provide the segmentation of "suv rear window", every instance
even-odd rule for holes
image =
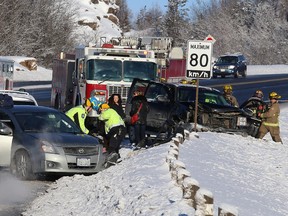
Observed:
[[[218,63],[230,63],[234,64],[238,62],[238,57],[234,56],[223,56],[225,57],[220,57],[217,62]]]
[[[229,105],[221,93],[216,91],[212,91],[208,89],[203,88],[199,88],[199,93],[198,98],[199,102],[204,103],[213,103],[215,104],[229,106]],[[194,102],[195,100],[196,94],[196,90],[195,88],[183,87],[181,89],[180,87],[178,93],[179,101],[182,102]]]

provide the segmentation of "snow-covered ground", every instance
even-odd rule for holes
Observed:
[[[229,211],[236,212],[240,215],[259,216],[280,216],[288,215],[288,159],[287,155],[288,133],[288,106],[283,106],[280,119],[281,135],[284,145],[274,143],[268,135],[263,141],[250,137],[243,137],[239,135],[234,135],[206,132],[194,134],[190,134],[191,139],[183,142],[179,148],[179,161],[184,163],[191,177],[199,183],[200,189],[211,192],[214,199],[214,215],[217,215],[217,208],[221,206],[228,206]],[[46,194],[36,199],[23,215],[43,216],[88,215],[109,215],[114,216],[123,215],[195,215],[194,209],[188,205],[187,201],[182,198],[182,187],[172,179],[168,164],[166,160],[171,142],[145,150],[133,152],[128,146],[123,147],[120,152],[123,158],[121,163],[95,175],[90,176],[76,175],[72,177],[63,177],[51,185]]]
[[[185,164],[186,169],[192,179],[199,183],[200,189],[205,192],[211,193],[214,199],[214,215],[217,215],[217,208],[223,206],[233,212],[238,211],[239,215],[260,216],[283,216],[288,215],[288,129],[288,104],[281,104],[280,126],[283,145],[274,143],[268,134],[263,140],[235,135],[208,132],[190,133],[190,140],[186,140],[179,146],[179,161]],[[71,215],[84,216],[107,215],[111,216],[144,215],[201,215],[201,212],[196,212],[183,197],[181,185],[172,179],[168,164],[166,160],[171,143],[168,143],[145,150],[138,151],[132,151],[128,145],[124,145],[120,152],[123,159],[121,163],[95,175],[89,176],[77,175],[70,177],[63,177],[53,183],[46,193],[37,198],[22,215],[28,216],[62,216]],[[248,75],[274,73],[278,71],[282,73],[288,73],[288,67],[284,65],[275,65],[273,66],[248,66]],[[15,79],[20,80],[27,80],[29,76],[25,73],[41,74],[38,79],[50,80],[52,71],[46,70],[37,72],[23,71],[15,72]],[[2,191],[0,196],[5,197],[5,193]],[[9,193],[8,189],[3,191]]]

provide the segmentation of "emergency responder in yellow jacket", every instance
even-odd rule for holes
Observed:
[[[271,92],[269,95],[270,103],[268,106],[269,108],[265,113],[259,114],[259,117],[262,118],[262,121],[257,137],[261,139],[269,132],[274,142],[278,142],[282,143],[280,136],[279,120],[280,110],[278,102],[278,99],[282,97],[275,92]]]
[[[237,100],[232,94],[232,90],[233,90],[231,85],[225,85],[223,88],[223,95],[226,100],[230,105],[235,107],[239,107],[239,104]]]
[[[120,157],[119,151],[121,142],[122,142],[126,134],[126,131],[125,124],[123,120],[119,114],[106,103],[105,103],[101,105],[100,106],[100,111],[99,120],[104,122],[105,124],[105,138],[106,138],[108,142],[107,151],[108,152],[107,161],[112,163],[116,163],[116,162]]]
[[[80,105],[72,108],[65,113],[70,119],[71,119],[79,126],[83,133],[88,134],[89,132],[85,125],[85,120],[87,116],[87,115],[92,109],[91,102],[88,100],[87,99],[83,105]]]

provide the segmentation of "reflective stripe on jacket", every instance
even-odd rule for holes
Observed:
[[[85,108],[81,105],[74,107],[67,111],[65,114],[77,124],[83,132],[83,133],[88,134],[89,132],[89,131],[85,126],[85,121],[87,114],[87,112]]]
[[[279,104],[277,103],[273,103],[270,108],[267,112],[261,114],[261,118],[263,118],[263,124],[266,126],[278,127],[279,125],[279,119],[280,111]]]
[[[122,125],[125,126],[125,124],[122,118],[121,117],[114,109],[110,108],[109,109],[103,110],[100,115],[99,118],[99,120],[104,121],[105,125],[105,132],[107,135],[111,128]]]

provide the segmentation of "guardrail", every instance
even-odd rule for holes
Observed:
[[[179,154],[179,150],[182,144],[185,144],[185,140],[189,141],[193,138],[199,138],[198,133],[191,133],[185,129],[184,134],[184,138],[182,134],[178,134],[169,142],[170,146],[166,160],[168,164],[171,175],[172,180],[174,180],[178,186],[182,188],[183,193],[183,197],[188,203],[191,206],[195,209],[195,215],[200,216],[213,216],[214,208],[214,200],[212,192],[204,188],[200,187],[199,183],[196,179],[192,178],[190,172],[186,170],[184,163],[178,160]],[[238,212],[235,207],[227,204],[221,204],[218,208],[218,216],[238,216]]]

